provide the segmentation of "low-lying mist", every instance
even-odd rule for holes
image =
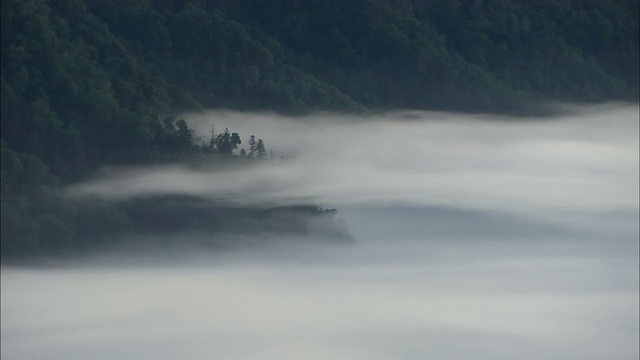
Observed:
[[[221,166],[195,169],[182,165],[161,166],[146,168],[108,169],[98,179],[70,188],[70,193],[99,195],[109,198],[123,198],[151,194],[189,194],[198,196],[227,198],[242,204],[285,204],[316,200],[334,206],[358,204],[390,204],[430,205],[508,211],[571,209],[610,210],[636,210],[638,203],[638,106],[617,106],[585,110],[556,118],[514,119],[426,112],[404,112],[368,117],[325,115],[292,118],[268,114],[252,114],[218,111],[183,116],[203,139],[210,135],[212,124],[219,130],[226,128],[239,133],[246,143],[250,135],[264,139],[267,148],[273,151],[275,159],[256,166],[225,169]]]
[[[182,115],[206,142],[212,128],[240,133],[245,149],[250,135],[263,139],[273,158],[247,166],[222,166],[218,164],[177,164],[139,168],[108,168],[91,180],[65,189],[68,196],[97,196],[116,201],[137,201],[149,196],[188,196],[205,201],[221,201],[233,207],[265,209],[310,204],[336,209],[356,241],[342,244],[310,241],[301,237],[269,235],[275,241],[255,247],[249,237],[240,242],[246,245],[218,252],[166,247],[165,254],[183,250],[183,256],[143,256],[144,248],[127,257],[127,248],[70,263],[37,267],[2,267],[2,359],[196,359],[207,358],[234,359],[638,359],[638,181],[638,106],[616,105],[566,108],[562,116],[546,118],[516,118],[411,111],[369,116],[322,114],[298,118],[277,115],[218,111]],[[196,239],[204,234],[158,232],[137,236]],[[240,241],[228,236],[226,243]]]

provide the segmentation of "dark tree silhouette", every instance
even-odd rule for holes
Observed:
[[[256,135],[251,135],[249,142],[249,152],[248,156],[253,159],[257,158],[257,142],[255,136]]]
[[[257,159],[262,160],[266,159],[267,155],[267,152],[262,139],[259,139],[256,146],[256,153],[257,151],[256,157]]]
[[[233,150],[237,149],[238,145],[242,143],[238,133],[229,133],[228,128],[225,128],[224,132],[216,136],[215,141],[215,145],[217,150],[220,154],[229,156],[233,154]]]

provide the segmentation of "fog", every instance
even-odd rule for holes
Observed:
[[[266,114],[248,114],[222,111],[199,114],[185,114],[186,121],[203,137],[207,137],[213,123],[219,132],[223,127],[240,133],[246,143],[250,133],[265,140],[267,148],[274,151],[276,160],[257,167],[229,169],[194,169],[179,165],[149,168],[106,169],[101,177],[70,189],[72,193],[118,198],[149,194],[178,193],[217,197],[228,197],[239,203],[274,203],[314,201],[335,205],[366,203],[428,205],[509,211],[546,211],[555,209],[632,210],[637,208],[638,110],[636,106],[618,106],[593,109],[554,119],[515,119],[423,112],[405,112],[369,117],[351,117],[331,115],[290,118]]]
[[[149,258],[123,253],[40,267],[2,267],[2,359],[194,359],[209,358],[232,359],[638,359],[638,181],[638,105],[613,104],[595,107],[564,107],[562,115],[548,118],[510,118],[493,116],[409,111],[363,116],[324,114],[295,118],[266,113],[253,114],[219,110],[182,116],[206,142],[212,128],[240,133],[244,148],[251,133],[264,140],[274,158],[249,167],[177,164],[147,168],[107,168],[93,179],[66,189],[67,196],[99,196],[116,201],[151,194],[184,194],[227,201],[242,207],[313,203],[336,209],[357,241],[350,244],[317,243],[292,239],[258,247],[247,246],[219,253],[191,252],[180,257]]]

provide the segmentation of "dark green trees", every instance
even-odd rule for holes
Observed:
[[[257,142],[255,136],[256,135],[251,135],[249,142],[249,152],[248,154],[249,158],[254,159],[257,157]]]
[[[215,138],[214,142],[217,151],[221,154],[225,156],[229,156],[233,155],[233,150],[237,149],[238,145],[242,143],[238,133],[229,133],[229,129],[225,128],[224,132],[219,134]]]
[[[262,139],[259,139],[256,146],[256,159],[261,160],[262,160],[266,159],[267,155],[267,152],[264,143]]]
[[[263,160],[267,158],[267,152],[264,143],[262,139],[256,139],[255,135],[251,135],[249,142],[249,152],[246,156],[251,159]]]
[[[59,254],[80,251],[96,246],[105,235],[131,230],[132,223],[112,204],[96,199],[73,200],[61,197],[58,193],[58,180],[36,156],[18,153],[9,149],[2,143],[2,159],[1,233],[0,252],[2,259],[24,259],[40,254]]]
[[[82,180],[107,164],[137,164],[207,158],[231,160],[241,142],[239,134],[226,131],[213,137],[209,146],[201,146],[186,122],[172,117],[175,112],[221,107],[239,110],[271,110],[290,113],[321,111],[367,112],[400,107],[407,108],[522,113],[539,100],[593,102],[616,100],[637,101],[639,48],[638,0],[565,0],[561,1],[367,0],[339,1],[253,0],[219,1],[174,0],[125,2],[113,0],[2,0],[1,5],[1,44],[2,230],[2,246],[15,253],[44,244],[43,234],[56,234],[57,240],[88,238],[92,232],[81,224],[98,227],[100,217],[126,228],[126,222],[107,206],[56,202],[57,186]],[[264,142],[252,135],[245,158],[266,159]]]

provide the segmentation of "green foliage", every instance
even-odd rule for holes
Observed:
[[[233,150],[237,149],[238,145],[242,143],[238,133],[229,133],[229,129],[225,128],[224,132],[217,135],[214,140],[213,139],[217,152],[224,156],[229,156],[233,155]]]
[[[256,159],[261,160],[262,160],[266,159],[267,153],[264,143],[262,139],[259,139],[256,145]]]
[[[249,153],[247,154],[247,158],[252,159],[263,160],[267,158],[267,152],[266,148],[262,139],[256,139],[255,135],[251,135],[249,142]]]
[[[495,1],[431,0],[418,2],[407,0],[302,1],[286,0],[191,1],[175,0],[125,2],[112,0],[7,0],[1,2],[1,35],[2,237],[3,258],[89,246],[105,229],[124,230],[134,226],[116,206],[95,199],[85,202],[58,197],[58,185],[83,180],[102,165],[178,161],[202,157],[231,159],[241,142],[239,134],[224,132],[213,138],[209,147],[201,145],[185,122],[172,116],[175,112],[215,107],[249,110],[265,109],[291,113],[318,111],[363,112],[394,107],[470,111],[523,113],[539,100],[590,102],[614,100],[637,100],[639,51],[638,0]],[[263,160],[267,154],[263,141],[252,136],[242,158]]]
[[[255,159],[257,156],[258,151],[257,148],[257,141],[255,137],[255,135],[251,135],[249,142],[249,152],[247,156],[252,159]]]
[[[57,192],[58,180],[36,156],[18,153],[7,148],[2,142],[1,235],[0,252],[3,259],[24,259],[40,254],[62,254],[85,249],[92,246],[105,235],[121,232],[131,229],[132,223],[112,204],[96,199],[73,200],[59,196]]]
[[[319,206],[295,205],[281,207],[263,208],[231,207],[218,204],[214,201],[186,196],[174,196],[145,197],[123,202],[120,208],[138,227],[136,230],[146,233],[159,234],[182,233],[189,231],[208,234],[245,235],[249,234],[259,238],[267,234],[275,233],[279,235],[319,235],[330,236],[336,239],[349,239],[348,234],[341,229],[337,228],[334,222],[335,210],[325,210]]]
[[[421,4],[418,12],[421,19],[431,22],[440,33],[446,34],[449,46],[469,62],[494,75],[496,79],[516,89],[531,93],[537,97],[573,101],[600,101],[612,99],[638,99],[638,1],[587,1],[523,2],[478,1],[469,3],[464,1],[428,1]]]
[[[211,3],[195,1],[138,1],[134,2],[62,0],[8,0],[2,2],[2,138],[12,150],[36,155],[65,183],[85,177],[102,164],[162,160],[167,152],[191,152],[188,129],[163,126],[161,119],[171,117],[174,111],[219,107],[242,109],[266,109],[297,113],[317,110],[354,111],[395,107],[500,112],[522,112],[532,100],[600,101],[638,98],[638,2],[630,0],[541,2],[365,0],[345,1],[242,0]]]

